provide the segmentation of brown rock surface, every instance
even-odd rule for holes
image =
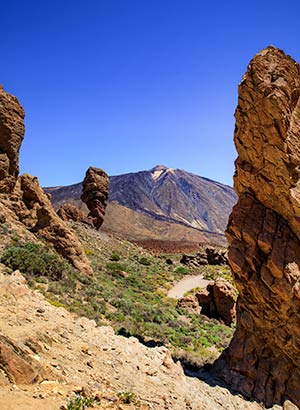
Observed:
[[[89,167],[86,173],[83,183],[83,192],[81,196],[82,201],[85,202],[90,212],[89,212],[88,216],[85,221],[96,228],[98,230],[101,226],[103,224],[107,202],[108,194],[108,189],[109,179],[107,174],[101,169],[94,167]]]
[[[200,307],[197,298],[193,295],[188,295],[178,300],[178,302],[177,306],[184,309],[189,313],[195,314],[199,314],[200,312]]]
[[[239,196],[238,203],[234,208],[228,224],[227,235],[230,245],[228,258],[239,292],[237,308],[237,329],[230,346],[215,365],[215,369],[238,390],[269,406],[275,403],[281,404],[287,399],[300,407],[300,341],[299,337],[300,319],[300,170],[300,67],[293,59],[274,47],[269,47],[256,55],[250,63],[239,87],[239,98],[236,113],[235,143],[238,153],[234,183],[235,189]]]
[[[237,295],[235,290],[232,284],[222,278],[217,278],[214,282],[207,285],[206,289],[203,289],[202,292],[196,294],[198,302],[201,307],[201,314],[204,314],[209,317],[219,319],[223,321],[227,325],[231,325],[235,321],[236,313],[236,305]]]
[[[9,381],[19,384],[32,384],[38,380],[38,370],[37,366],[34,367],[31,363],[30,357],[11,340],[3,335],[0,335],[0,358],[1,368],[4,372]]]
[[[40,186],[36,177],[33,177],[27,174],[23,174],[19,179],[19,183],[17,187],[21,196],[20,207],[15,209],[20,219],[32,232],[45,239],[53,245],[56,251],[72,263],[73,266],[85,273],[91,275],[93,274],[92,269],[79,241],[76,236],[69,228],[59,217],[52,206],[49,198]]]
[[[78,240],[75,235],[69,228],[58,216],[54,210],[49,199],[40,186],[36,177],[25,174],[18,178],[19,166],[18,167],[19,151],[24,133],[24,111],[16,98],[4,92],[1,86],[0,91],[0,211],[2,224],[7,219],[19,228],[19,220],[32,232],[45,239],[53,245],[57,252],[67,259],[78,269],[87,274],[93,274],[90,264]]]
[[[62,205],[61,205],[57,211],[58,216],[63,220],[66,221],[73,220],[71,221],[79,222],[83,221],[86,217],[86,214],[81,210],[72,204],[66,203]]]
[[[24,111],[17,98],[5,92],[0,84],[0,166],[0,193],[11,193],[14,188],[19,172],[19,152],[24,134]]]

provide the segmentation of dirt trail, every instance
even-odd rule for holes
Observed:
[[[208,285],[210,281],[203,278],[203,275],[199,274],[197,275],[191,275],[187,276],[173,286],[168,292],[167,297],[172,298],[179,299],[183,297],[185,293],[195,288],[204,288]]]

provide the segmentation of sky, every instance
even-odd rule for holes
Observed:
[[[150,169],[159,164],[182,169],[232,186],[236,154],[233,143],[234,113],[237,102],[237,88],[251,58],[261,49],[271,44],[282,49],[299,62],[300,50],[300,1],[261,1],[141,0],[1,0],[0,48],[1,52],[0,81],[6,91],[17,96],[26,111],[26,131],[20,154],[21,171],[37,176],[42,186],[68,185],[81,181],[89,165],[103,168],[110,176]]]

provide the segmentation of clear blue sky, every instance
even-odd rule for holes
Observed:
[[[179,168],[232,185],[233,163],[236,156],[233,144],[234,112],[237,100],[237,86],[249,61],[256,52],[270,44],[281,48],[298,60],[300,55],[300,1],[262,1],[138,0],[0,0],[1,9],[0,48],[1,52],[0,81],[6,90],[18,97],[26,112],[26,133],[21,152],[21,170],[37,176],[43,186],[65,185],[81,181],[89,165],[101,167],[112,175],[152,168],[155,164],[164,164],[170,167]]]

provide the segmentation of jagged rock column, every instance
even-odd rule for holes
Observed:
[[[13,190],[16,183],[19,172],[19,151],[24,135],[25,130],[24,125],[24,111],[17,98],[5,92],[0,84],[0,193],[11,193]]]
[[[103,224],[107,202],[108,194],[108,188],[109,180],[108,176],[102,169],[94,167],[89,167],[86,173],[83,183],[83,192],[81,198],[83,202],[85,202],[90,212],[85,220],[89,224],[93,226],[98,230],[101,226]]]
[[[287,399],[300,406],[300,210],[300,67],[293,59],[274,47],[270,46],[257,54],[250,63],[239,87],[239,98],[235,115],[236,123],[234,139],[238,155],[234,180],[234,186],[239,199],[230,217],[227,229],[227,236],[229,243],[229,262],[239,293],[237,308],[237,328],[230,346],[215,364],[214,369],[236,389],[244,394],[264,403],[269,406],[275,403],[281,404]]]
[[[66,258],[80,271],[91,276],[93,275],[93,271],[89,261],[79,241],[76,236],[70,229],[58,216],[54,210],[48,197],[42,190],[36,177],[25,174],[19,177],[19,152],[24,135],[24,111],[17,98],[5,92],[0,85],[0,203],[6,208],[10,209],[15,215],[16,220],[22,222],[30,231],[43,238],[53,245],[57,252]]]

